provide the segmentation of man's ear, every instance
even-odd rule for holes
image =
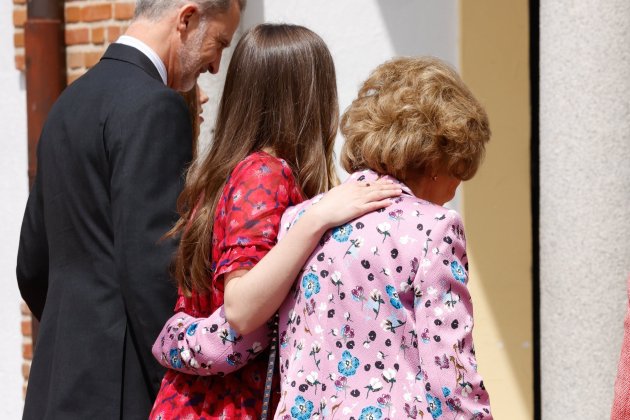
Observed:
[[[199,16],[199,8],[197,4],[191,3],[187,3],[179,9],[177,16],[177,28],[179,32],[183,34],[188,32],[190,24],[198,20]]]

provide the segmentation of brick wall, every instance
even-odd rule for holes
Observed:
[[[133,14],[135,1],[113,0],[108,1],[98,0],[65,0],[65,35],[67,66],[68,83],[72,82],[99,61],[107,46],[118,38],[125,30]],[[14,40],[16,68],[23,71],[25,67],[24,52],[24,24],[26,20],[26,0],[13,0],[14,6],[13,21],[15,28]]]
[[[133,14],[135,4],[134,0],[65,0],[65,34],[67,69],[67,80],[69,84],[85,73],[88,69],[98,62],[108,45],[119,37],[126,29]],[[15,67],[21,71],[25,71],[24,44],[24,24],[26,20],[26,0],[13,0],[14,9],[13,13],[15,58]],[[22,303],[21,307],[22,315],[22,322],[21,327],[23,338],[22,348],[23,356],[23,363],[22,370],[24,378],[23,394],[25,394],[33,354],[31,320],[31,315],[26,304]]]
[[[21,324],[21,329],[23,337],[22,350],[23,356],[22,371],[24,380],[23,387],[23,397],[26,393],[26,386],[27,386],[30,369],[33,352],[32,338],[31,315],[29,310],[26,304],[22,301],[21,306],[22,319]]]
[[[116,40],[125,30],[133,15],[135,2],[111,1],[106,2],[89,0],[81,1],[66,1],[65,10],[65,19],[66,25],[65,32],[66,52],[68,72],[68,84],[80,76],[88,69],[97,63],[108,45]]]
[[[15,29],[14,35],[15,57],[15,64],[17,69],[21,71],[25,70],[24,49],[24,24],[26,20],[26,0],[13,0],[14,7],[13,14],[13,22]]]

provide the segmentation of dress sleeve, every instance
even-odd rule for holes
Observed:
[[[225,214],[217,215],[225,220],[225,234],[218,244],[220,250],[214,279],[215,285],[222,282],[222,276],[235,270],[252,268],[276,244],[281,216],[286,208],[291,204],[290,193],[295,184],[289,168],[273,158],[255,157],[235,169],[227,183],[221,198]],[[200,375],[226,374],[239,369],[268,346],[272,329],[266,324],[248,335],[239,335],[230,327],[225,318],[223,307],[219,307],[207,318],[197,318],[181,313],[176,314],[168,320],[153,347],[153,355],[163,366],[185,373]]]
[[[224,200],[223,208],[225,212],[225,235],[219,245],[219,256],[216,260],[215,282],[220,282],[223,275],[239,269],[251,269],[276,244],[280,222],[283,212],[291,205],[290,192],[294,186],[294,180],[289,168],[276,159],[257,157],[236,168],[227,183],[221,200]]]
[[[436,222],[425,242],[414,284],[414,302],[415,314],[418,327],[418,346],[421,364],[418,378],[424,381],[423,393],[427,409],[435,419],[439,412],[465,413],[466,418],[483,419],[493,419],[490,412],[489,397],[481,377],[478,373],[472,334],[473,324],[473,313],[471,297],[467,287],[468,275],[468,263],[466,253],[465,236],[460,216],[455,211],[449,211],[446,215],[440,214],[435,217]]]
[[[264,325],[256,330],[246,335],[239,335],[230,327],[225,318],[223,306],[206,318],[196,318],[181,312],[174,315],[167,321],[154,344],[152,350],[154,357],[163,366],[183,373],[203,376],[228,374],[237,370],[254,358],[268,346],[272,329],[268,325]]]

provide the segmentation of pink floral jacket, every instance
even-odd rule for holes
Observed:
[[[292,291],[280,309],[280,352],[281,398],[275,418],[288,419],[332,418],[367,420],[416,418],[451,419],[491,419],[488,394],[477,370],[472,337],[473,322],[470,295],[467,288],[468,274],[464,232],[460,217],[456,212],[418,199],[403,184],[403,195],[390,207],[366,215],[327,233],[306,263]],[[269,342],[264,328],[248,336],[235,338],[224,320],[198,319],[178,314],[167,324],[154,347],[154,353],[166,367],[173,368],[166,355],[172,354],[181,358],[179,370],[189,373],[211,374],[237,368],[229,363],[229,352],[248,353],[257,352]],[[317,202],[317,197],[288,210],[283,217],[280,236],[294,224],[308,207]],[[352,174],[351,179],[375,180],[378,175],[370,170]],[[221,341],[226,334],[232,338],[233,345],[227,352]],[[218,323],[220,330],[210,331],[210,326]]]

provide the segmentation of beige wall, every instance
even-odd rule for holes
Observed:
[[[493,133],[482,168],[474,179],[464,184],[462,194],[462,212],[466,225],[471,272],[471,289],[475,310],[476,329],[474,334],[480,370],[490,393],[493,412],[496,418],[514,420],[533,418],[533,372],[531,270],[532,258],[530,196],[530,169],[529,32],[527,0],[460,1],[460,65],[463,78],[487,109]]]

